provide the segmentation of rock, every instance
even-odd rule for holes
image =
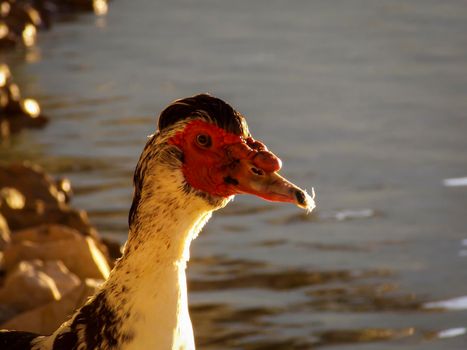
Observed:
[[[67,203],[70,201],[73,194],[73,193],[70,180],[66,178],[61,178],[56,181],[56,185],[59,191],[63,193],[65,197],[65,202]]]
[[[53,279],[49,276],[41,269],[40,262],[36,261],[32,262],[24,261],[17,265],[15,269],[8,274],[5,280],[3,288],[0,291],[0,303],[9,305],[20,311],[24,311],[42,305],[51,301],[60,299],[61,295]]]
[[[85,235],[89,235],[97,239],[97,232],[91,225],[85,212],[70,208],[66,203],[71,193],[71,187],[69,183],[66,179],[62,180],[58,183],[45,173],[41,167],[25,162],[20,164],[13,164],[6,166],[0,166],[0,204],[0,213],[5,217],[11,230],[18,230],[47,223],[62,224],[76,229]]]
[[[110,271],[110,268],[105,254],[101,251],[93,238],[80,235],[76,230],[59,228],[58,226],[48,227],[41,227],[16,233],[12,235],[12,242],[5,248],[3,261],[4,269],[10,271],[19,263],[23,260],[31,260],[38,259],[46,261],[61,260],[69,270],[83,280],[86,278],[106,279]]]
[[[9,305],[4,304],[0,304],[0,324],[7,321],[7,320],[11,319],[17,315],[18,313],[18,311],[13,307]]]
[[[26,196],[34,201],[41,201],[46,205],[52,207],[60,207],[65,201],[65,194],[58,189],[54,180],[38,165],[28,162],[24,162],[22,163],[15,163],[5,166],[0,166],[0,187],[6,187],[13,188]]]
[[[3,32],[2,35],[0,38],[0,49],[6,49],[14,48],[17,44],[18,41],[17,38],[11,35],[3,35]]]
[[[6,218],[11,230],[20,230],[36,226],[47,224],[57,224],[67,226],[76,229],[84,235],[98,239],[97,233],[94,227],[90,225],[88,217],[85,211],[72,209],[68,207],[58,208],[52,208],[45,206],[43,202],[37,201],[31,206],[27,205],[22,209],[0,208],[0,212]]]
[[[0,203],[1,203],[6,207],[13,209],[23,209],[25,205],[26,200],[22,193],[15,189],[16,188],[8,187],[4,187],[0,189]]]
[[[0,214],[0,251],[4,251],[5,247],[10,241],[11,240],[9,227],[4,217]]]
[[[41,244],[49,242],[53,242],[61,240],[74,240],[78,239],[82,236],[80,232],[72,228],[66,226],[58,225],[42,225],[35,227],[26,229],[19,231],[14,232],[10,239],[11,243],[15,244],[26,241]]]
[[[26,127],[31,128],[39,128],[45,126],[49,119],[42,114],[39,104],[36,100],[29,98],[22,98],[19,87],[13,81],[11,73],[7,65],[0,63],[0,120],[1,128],[0,137],[7,138],[12,132],[16,132]],[[15,45],[19,41],[13,33],[14,23],[5,23],[0,20],[0,48],[11,45]],[[20,31],[22,39],[26,42],[32,42],[35,40],[36,28],[32,23],[23,24],[18,22],[17,30]],[[3,7],[5,3],[4,1],[1,6]]]
[[[42,28],[47,29],[51,28],[52,20],[58,14],[69,17],[73,12],[88,12],[92,11],[97,15],[103,15],[107,13],[108,4],[107,0],[27,0],[17,1],[11,0],[1,2],[0,15],[4,29],[0,27],[0,49],[10,49],[22,45],[28,47],[35,44],[35,37],[37,30]],[[25,29],[29,26],[34,27],[34,38],[29,38],[27,29],[25,35]]]
[[[59,300],[51,302],[47,304],[21,314],[14,317],[8,321],[0,325],[0,328],[9,329],[13,329],[32,332],[42,334],[50,334],[56,330],[75,310],[83,305],[91,295],[95,294],[99,287],[99,283],[94,280],[87,279],[72,291],[64,296]]]
[[[78,286],[81,282],[79,278],[74,274],[69,271],[62,261],[42,261],[36,260],[29,263],[36,265],[37,268],[43,272],[53,280],[60,295],[61,296],[65,295]]]

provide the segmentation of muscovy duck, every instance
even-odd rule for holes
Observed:
[[[156,133],[150,136],[137,164],[134,176],[134,196],[129,215],[129,236],[122,256],[117,262],[109,277],[98,292],[68,320],[59,327],[52,335],[44,336],[18,331],[0,331],[0,348],[12,350],[183,350],[195,350],[195,345],[188,307],[185,269],[189,256],[190,243],[197,235],[215,210],[222,208],[237,194],[253,194],[269,201],[288,202],[310,211],[314,208],[314,201],[312,197],[279,175],[281,161],[260,142],[253,139],[243,116],[222,100],[207,94],[203,94],[175,101],[162,111]]]

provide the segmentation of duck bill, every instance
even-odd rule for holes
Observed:
[[[269,201],[291,203],[310,212],[315,208],[314,195],[313,189],[311,197],[307,192],[307,191],[300,188],[281,176],[276,172],[267,173],[253,166],[242,166],[242,171],[236,174],[235,178],[238,182],[236,189],[239,193],[255,195]]]

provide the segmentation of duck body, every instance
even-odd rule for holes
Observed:
[[[39,335],[31,332],[15,331],[0,330],[0,349],[19,350],[29,349],[33,346],[31,344]]]
[[[204,94],[173,102],[163,111],[159,120],[159,131],[150,136],[137,165],[134,177],[134,195],[129,217],[129,236],[122,256],[99,291],[67,321],[50,336],[42,336],[24,332],[12,331],[0,332],[0,349],[27,350],[195,350],[193,331],[189,315],[185,272],[191,243],[211,216],[212,212],[223,207],[238,193],[251,193],[269,200],[290,202],[311,210],[314,202],[307,194],[276,174],[281,165],[279,160],[260,143],[251,139],[243,117],[222,100]]]

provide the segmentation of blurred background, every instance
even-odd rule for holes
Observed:
[[[21,50],[1,51],[0,60],[9,65],[24,94],[35,97],[51,121],[42,131],[25,130],[0,146],[1,161],[30,160],[43,166],[48,173],[70,178],[75,194],[73,205],[86,210],[101,235],[125,241],[127,233],[127,214],[131,203],[133,171],[147,135],[154,131],[158,114],[171,100],[207,91],[226,100],[246,116],[253,135],[284,160],[283,173],[300,186],[316,190],[317,210],[307,217],[295,208],[240,196],[229,207],[217,213],[193,245],[188,273],[192,317],[199,349],[411,349],[466,349],[467,341],[467,188],[446,179],[467,177],[467,3],[463,1],[374,1],[368,0],[322,1],[186,1],[114,0],[105,16],[83,15],[72,21],[65,19],[48,32],[39,33],[36,43]]]

